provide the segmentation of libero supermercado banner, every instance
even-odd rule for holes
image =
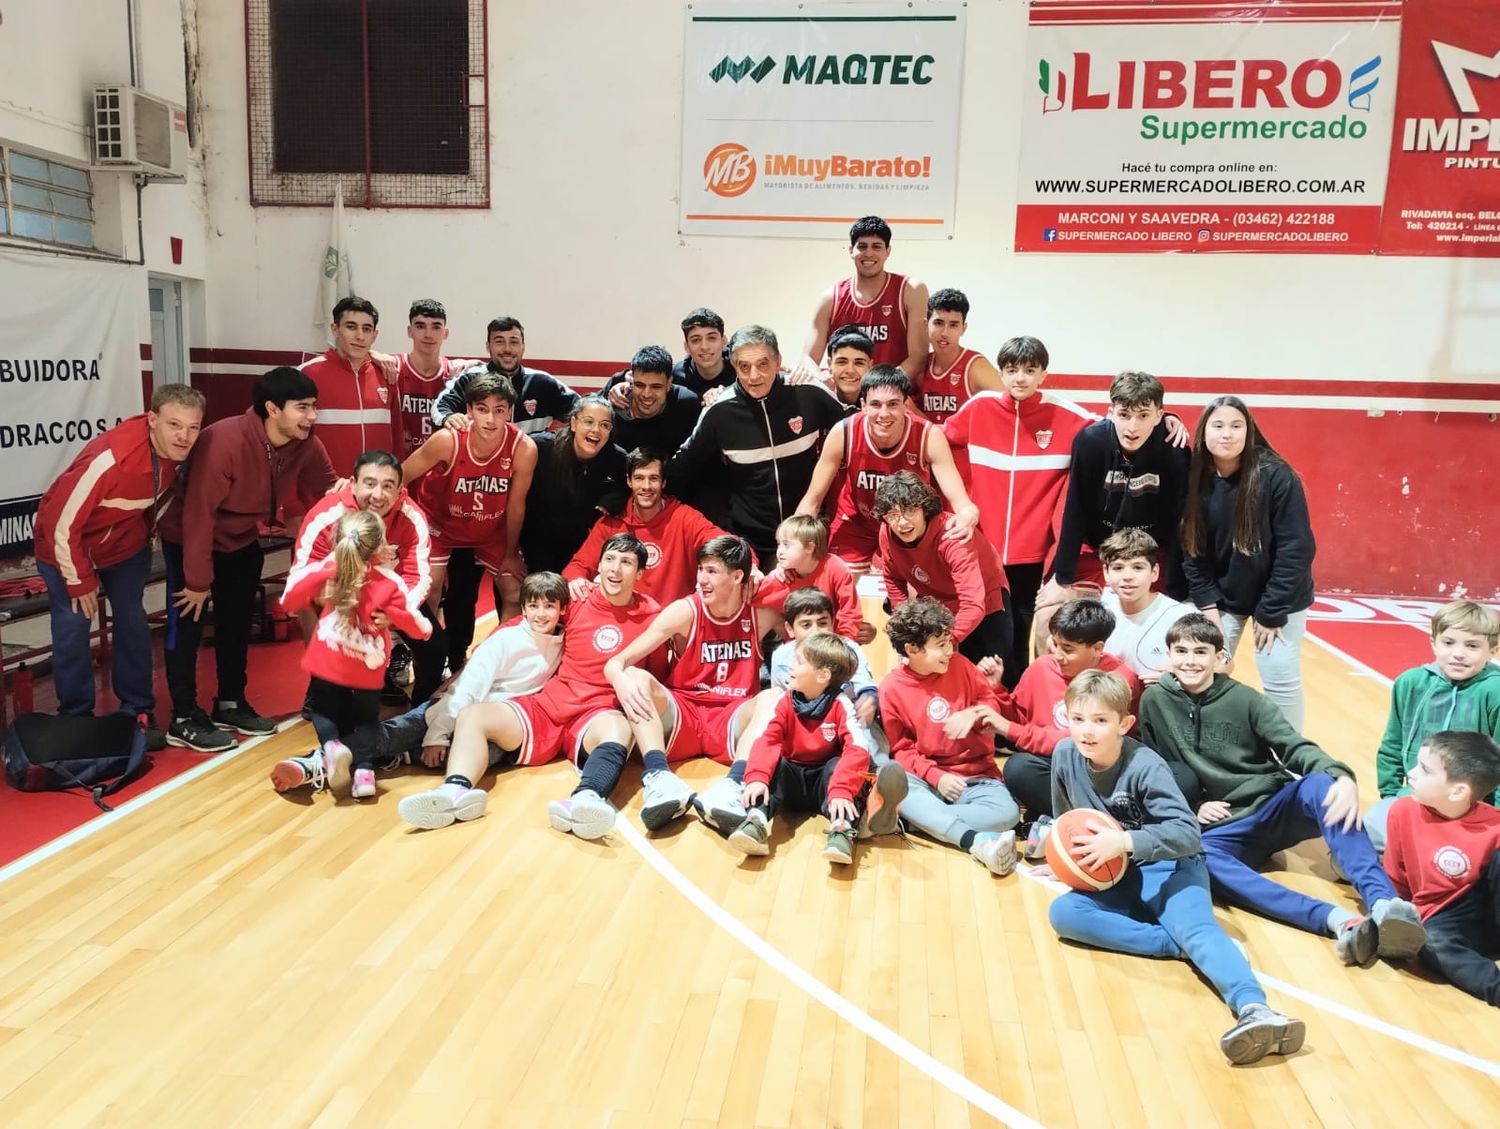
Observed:
[[[692,4],[687,10],[679,228],[683,234],[824,237],[866,214],[881,214],[902,238],[941,238],[951,235],[956,185],[960,94],[966,20],[962,3]]]
[[[141,409],[140,316],[144,308],[145,271],[124,265],[63,259],[42,255],[0,252],[0,292],[8,296],[0,308],[0,503],[0,557],[12,557],[31,552],[32,525],[40,495],[58,477],[88,440]]]
[[[1019,251],[1078,252],[1217,251],[1353,253],[1372,251],[1378,239],[1393,118],[1401,3],[1352,0],[1292,0],[1282,3],[1208,4],[1169,0],[1140,5],[1102,0],[1033,0],[1030,7],[1015,247]]]
[[[1500,4],[1493,0],[1425,0],[1407,5],[1403,15],[1400,76],[1381,241],[1381,250],[1408,255],[1500,256]]]

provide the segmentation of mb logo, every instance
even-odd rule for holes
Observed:
[[[768,56],[757,62],[746,56],[737,62],[726,56],[711,68],[709,76],[716,83],[727,77],[736,83],[748,75],[754,82],[759,83],[776,67],[776,62],[772,57]]]

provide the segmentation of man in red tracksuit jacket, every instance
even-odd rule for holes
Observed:
[[[371,358],[371,349],[378,334],[378,311],[368,300],[353,296],[340,299],[332,312],[335,346],[320,356],[299,366],[317,385],[317,435],[340,476],[351,474],[357,456],[368,450],[396,451],[399,409],[391,382]]]
[[[268,371],[255,384],[252,407],[241,415],[221,420],[205,429],[160,521],[170,597],[165,663],[173,708],[167,743],[206,752],[219,752],[236,744],[222,729],[252,736],[273,732],[275,722],[258,714],[244,698],[249,631],[264,559],[259,540],[263,527],[274,534],[292,526],[336,480],[323,444],[312,435],[319,390],[310,376],[294,368],[282,367]],[[202,610],[211,590],[215,612],[215,645],[218,682],[212,717],[197,702],[196,657],[202,633]]]
[[[198,438],[204,409],[204,396],[185,384],[168,384],[155,389],[149,412],[128,418],[93,438],[41,498],[34,526],[35,556],[49,595],[54,676],[60,715],[89,716],[95,711],[95,692],[90,636],[101,587],[113,608],[112,685],[123,712],[149,717],[148,746],[160,749],[165,739],[155,723],[150,631],[143,605],[158,507],[175,480],[178,464],[187,458]]]

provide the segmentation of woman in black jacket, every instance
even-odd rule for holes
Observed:
[[[1305,714],[1300,658],[1308,612],[1314,597],[1312,573],[1315,546],[1305,494],[1298,475],[1264,439],[1242,399],[1225,395],[1208,403],[1199,421],[1190,468],[1181,535],[1184,568],[1193,602],[1223,628],[1226,653],[1232,657],[1247,622],[1252,624],[1256,662],[1265,691],[1300,733]]]
[[[527,511],[521,533],[521,549],[528,572],[547,570],[561,572],[581,546],[601,512],[618,510],[623,501],[626,453],[611,441],[615,413],[604,395],[594,394],[576,400],[564,428],[552,433],[533,435],[539,456],[527,500]]]

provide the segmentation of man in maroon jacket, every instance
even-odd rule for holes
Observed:
[[[102,587],[113,610],[112,685],[124,713],[151,717],[148,744],[160,749],[163,737],[155,722],[150,631],[143,605],[157,511],[174,481],[179,463],[188,457],[199,435],[205,397],[185,384],[168,384],[154,390],[149,412],[129,418],[94,436],[41,498],[34,527],[35,556],[49,595],[54,674],[60,715],[91,716],[96,705],[90,635]]]
[[[222,729],[253,736],[274,732],[275,722],[258,714],[245,699],[249,631],[264,558],[259,540],[262,530],[276,535],[292,527],[336,479],[324,445],[310,434],[317,417],[318,387],[310,376],[294,368],[280,367],[265,373],[254,386],[252,406],[241,415],[221,420],[204,430],[161,522],[169,594],[166,665],[173,712],[167,743],[206,752],[222,751],[236,744]],[[195,659],[202,633],[202,610],[211,592],[213,598],[218,682],[212,717],[198,706]]]

